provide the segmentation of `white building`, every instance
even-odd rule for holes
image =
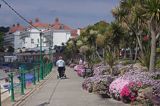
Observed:
[[[49,26],[48,24],[41,23],[38,18],[37,20],[36,18],[35,23],[32,23],[31,21],[32,26],[27,27],[22,33],[21,31],[20,37],[21,35],[22,48],[26,48],[25,49],[30,51],[31,50],[39,50],[40,48],[40,32],[43,31],[47,30]],[[46,49],[46,44],[45,42],[46,40],[44,36],[42,34],[42,43],[43,51],[45,47]]]
[[[56,18],[53,24],[47,24],[40,22],[41,21],[37,18],[36,17],[35,22],[30,21],[30,24],[32,24],[32,26],[29,26],[25,28],[18,24],[16,26],[14,25],[11,27],[9,32],[5,37],[5,44],[7,47],[7,43],[8,44],[15,48],[15,52],[21,52],[18,50],[33,51],[39,51],[40,49],[40,30],[43,32],[42,37],[42,50],[49,50],[49,47],[52,47],[52,49],[55,45],[60,46],[63,44],[61,43],[65,44],[70,38],[76,38],[79,34],[78,30],[70,28],[70,27],[61,23],[58,18]]]
[[[20,34],[24,29],[24,27],[19,24],[15,25],[14,25],[11,27],[10,28],[9,32],[5,34],[4,39],[4,43],[3,41],[4,47],[4,48],[8,48],[10,46],[16,49],[19,48],[23,47],[22,46],[21,43]]]
[[[49,25],[50,24],[46,24],[42,23],[37,19],[36,19],[35,23],[30,22],[32,23],[32,24],[34,27],[31,27],[27,28],[26,30],[21,33],[22,45],[23,48],[27,48],[26,49],[35,51],[40,49],[40,31],[36,29],[37,28],[39,29],[41,30],[43,34],[42,35],[42,50],[48,51],[50,46],[51,48],[52,46],[52,50],[56,44],[56,46],[62,46],[62,42],[64,45],[70,38],[74,38],[77,37],[77,30],[73,29],[68,26],[61,23],[58,18],[56,18],[54,23]],[[33,28],[35,27],[37,27],[35,28]]]
[[[65,44],[70,38],[74,38],[77,37],[77,30],[73,29],[68,26],[61,23],[58,18],[56,18],[54,23],[52,24],[50,29],[49,30],[44,32],[45,38],[46,36],[46,41],[48,42],[48,46],[51,45],[52,47],[57,46],[62,46],[62,44]]]

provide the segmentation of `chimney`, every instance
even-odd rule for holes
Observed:
[[[18,22],[17,24],[18,28],[20,25]]]
[[[15,24],[13,24],[12,27],[15,27]]]
[[[57,17],[55,20],[55,22],[59,22],[59,18]]]
[[[39,18],[36,18],[35,21],[36,23],[39,22]]]

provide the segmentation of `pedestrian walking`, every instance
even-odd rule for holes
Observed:
[[[65,62],[62,57],[63,56],[59,56],[59,58],[56,63],[56,64],[58,68],[59,69],[57,69],[59,74],[59,78],[63,78],[66,77],[65,74]]]

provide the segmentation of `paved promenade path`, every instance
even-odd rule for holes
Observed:
[[[95,94],[89,93],[86,91],[82,89],[81,85],[84,79],[77,76],[76,72],[72,71],[74,70],[70,68],[67,68],[66,73],[68,77],[68,79],[58,79],[56,78],[57,74],[56,68],[51,74],[52,74],[50,78],[46,81],[42,87],[36,91],[25,100],[21,105],[22,106],[128,106],[121,102],[110,99],[104,99],[99,96]]]

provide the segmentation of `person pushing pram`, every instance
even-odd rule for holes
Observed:
[[[57,68],[58,67],[57,71],[58,69],[59,76],[56,77],[58,78],[62,78],[60,79],[65,78],[66,78],[65,71],[65,63],[62,57],[63,56],[59,56],[59,58],[56,63]]]

